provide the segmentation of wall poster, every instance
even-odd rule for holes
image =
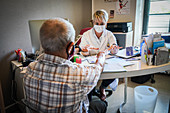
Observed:
[[[130,0],[117,0],[116,7],[116,13],[119,14],[130,14]]]

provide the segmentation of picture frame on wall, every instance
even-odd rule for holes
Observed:
[[[110,10],[110,14],[109,18],[114,18],[114,10]]]
[[[126,15],[130,14],[130,0],[117,0],[116,7],[116,13],[118,14],[122,14]]]

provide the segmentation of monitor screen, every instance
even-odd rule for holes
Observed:
[[[39,35],[40,29],[42,25],[46,20],[30,20],[29,23],[30,34],[32,46],[32,51],[33,53],[40,52],[43,50],[40,43],[40,36]]]

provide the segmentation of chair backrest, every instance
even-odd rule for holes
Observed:
[[[80,35],[78,36],[81,36],[79,40],[77,41],[76,45],[79,45],[81,42],[81,38],[84,32],[85,32],[91,29],[93,27],[87,27],[89,28],[85,28],[80,31]]]
[[[80,35],[83,35],[83,33],[91,29],[93,27],[87,27],[89,28],[85,28],[80,31]]]

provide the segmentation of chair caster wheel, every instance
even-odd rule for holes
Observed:
[[[120,110],[118,108],[117,113],[120,113]]]
[[[152,84],[156,82],[155,81],[154,79],[151,79],[151,82]]]

